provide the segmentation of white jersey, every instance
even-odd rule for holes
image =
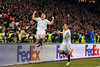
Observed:
[[[37,31],[45,31],[47,28],[47,24],[50,24],[50,21],[47,19],[42,20],[41,17],[36,18],[35,19],[37,22]]]
[[[71,44],[71,33],[69,29],[65,30],[63,30],[63,42],[65,42],[69,44]],[[68,33],[70,35],[66,38],[65,38]]]
[[[63,30],[63,41],[60,46],[60,50],[68,50],[66,51],[71,52],[71,33],[69,29],[65,30]],[[68,33],[70,35],[66,38],[65,38]]]
[[[68,50],[66,51],[71,52],[71,33],[69,29],[65,30],[63,30],[63,41],[60,46],[60,50]],[[66,38],[65,38],[68,33],[70,35]]]

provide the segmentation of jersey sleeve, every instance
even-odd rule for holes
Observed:
[[[50,24],[50,21],[48,20],[46,20],[47,24]]]
[[[37,21],[38,21],[42,18],[39,17],[34,19],[36,20]]]

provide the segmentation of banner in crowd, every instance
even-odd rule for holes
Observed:
[[[34,45],[30,45],[26,44],[28,45],[0,45],[0,66],[9,65],[20,64],[33,63],[44,62],[51,61],[66,60],[67,58],[66,59],[65,55],[59,53],[59,49],[60,47],[59,43],[58,45],[53,44],[49,45],[43,45],[43,48],[39,47],[38,48]],[[100,44],[72,44],[71,47],[72,45],[72,49],[70,55],[71,55],[71,59],[75,59],[86,58],[96,57],[100,57]]]

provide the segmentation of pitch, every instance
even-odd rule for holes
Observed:
[[[62,61],[52,62],[41,63],[31,64],[17,65],[9,66],[0,66],[1,67],[100,67],[100,58],[92,58],[88,59],[81,59],[75,60],[71,60],[71,64],[68,66],[66,66],[66,61]]]

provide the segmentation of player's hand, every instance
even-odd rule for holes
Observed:
[[[64,37],[67,38],[67,36]]]
[[[34,14],[38,12],[34,11]]]
[[[52,17],[52,20],[54,20],[54,17]]]
[[[57,31],[58,35],[60,32],[61,31]]]

